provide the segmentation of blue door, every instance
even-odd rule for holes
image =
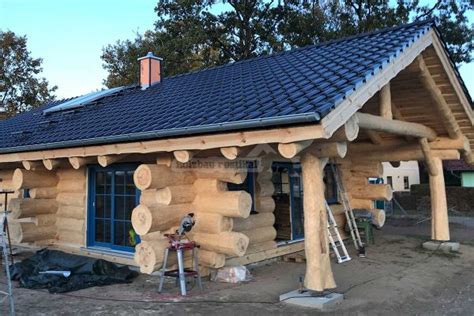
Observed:
[[[88,235],[88,246],[95,247],[103,247],[116,250],[129,251],[133,251],[137,240],[131,224],[131,214],[133,209],[139,202],[139,191],[135,186],[133,180],[133,175],[136,165],[118,165],[111,167],[104,168],[97,166],[89,167]]]

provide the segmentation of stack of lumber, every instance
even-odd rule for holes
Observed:
[[[165,164],[143,164],[138,167],[134,174],[134,183],[142,192],[140,203],[132,212],[132,223],[134,230],[140,235],[142,242],[136,246],[135,261],[140,267],[141,273],[151,273],[159,269],[162,265],[164,250],[169,245],[163,234],[174,232],[183,216],[188,213],[194,213],[196,223],[188,237],[200,244],[199,258],[201,266],[205,268],[218,268],[224,266],[226,256],[243,256],[248,248],[249,239],[246,235],[232,231],[233,225],[233,218],[245,218],[249,216],[252,201],[250,195],[243,191],[227,191],[226,182],[241,183],[245,180],[246,173],[238,169],[219,167],[209,169],[194,168],[187,170],[173,169]],[[190,265],[190,260],[185,261]]]
[[[86,201],[86,168],[78,169],[59,169],[57,173],[59,180],[56,188],[50,188],[50,195],[56,194],[56,201],[58,205],[58,209],[56,221],[57,232],[56,237],[57,242],[61,244],[80,246],[85,246],[86,225],[85,227]]]
[[[39,169],[33,170],[28,170],[16,169],[13,174],[11,182],[12,188],[17,191],[28,189],[31,197],[27,198],[18,197],[11,200],[9,206],[11,212],[9,215],[9,225],[12,241],[17,244],[24,243],[29,243],[42,244],[54,238],[56,234],[56,230],[55,223],[58,206],[56,199],[57,192],[56,187],[58,183],[59,179],[56,174],[48,171]]]

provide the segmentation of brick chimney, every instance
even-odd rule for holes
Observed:
[[[145,56],[137,59],[140,63],[140,84],[143,90],[156,83],[161,82],[161,64],[163,59],[154,55],[151,51]]]

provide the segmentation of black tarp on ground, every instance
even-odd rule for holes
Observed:
[[[51,293],[62,293],[95,286],[101,286],[119,283],[129,283],[139,274],[131,270],[126,266],[121,267],[113,263],[101,259],[97,259],[64,253],[61,251],[44,249],[36,252],[36,254],[22,261],[10,266],[12,280],[16,280],[20,282],[21,287],[36,289],[47,289]],[[51,270],[56,271],[70,271],[71,275],[67,278],[61,275],[41,274],[38,272]]]

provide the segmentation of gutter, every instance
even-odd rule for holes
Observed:
[[[95,138],[74,140],[39,144],[4,148],[0,149],[0,154],[55,149],[86,146],[97,145],[101,145],[111,143],[119,143],[176,137],[187,136],[201,134],[207,134],[217,132],[226,132],[238,130],[246,130],[258,128],[272,127],[280,125],[288,125],[310,123],[319,123],[321,119],[320,113],[314,112],[301,114],[239,121],[237,122],[227,122],[200,126],[169,129],[162,131],[157,131],[143,132],[130,134],[106,136]]]

